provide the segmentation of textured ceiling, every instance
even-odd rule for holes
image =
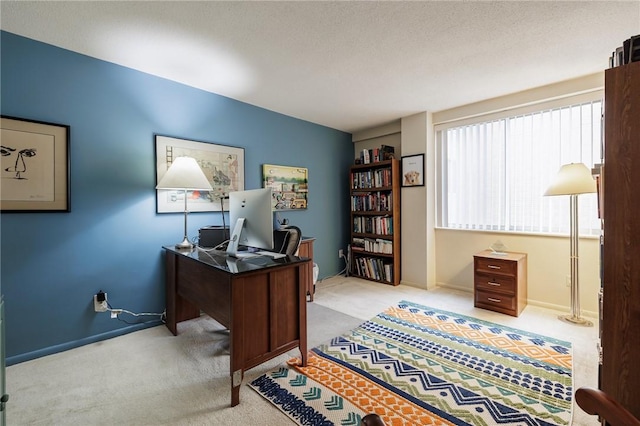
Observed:
[[[264,108],[352,133],[422,111],[437,111],[597,72],[607,68],[609,54],[626,39],[640,32],[640,1],[529,1],[447,2],[443,1],[385,2],[357,1],[232,2],[74,1],[4,1],[0,2],[1,28],[10,32],[256,105]]]

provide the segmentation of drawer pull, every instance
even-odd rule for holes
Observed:
[[[501,267],[496,265],[488,265],[488,268],[493,269],[497,269],[497,270],[501,269]]]
[[[487,299],[492,302],[499,303],[502,301],[499,299],[488,297]]]
[[[487,282],[488,285],[495,286],[501,286],[501,284],[496,282]]]

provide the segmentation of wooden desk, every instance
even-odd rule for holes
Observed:
[[[312,237],[307,237],[303,236],[298,250],[298,255],[304,257],[311,259],[311,262],[308,264],[307,269],[308,280],[307,283],[307,292],[309,295],[309,301],[313,302],[314,298],[315,286],[313,282],[313,243],[316,239]]]
[[[239,261],[223,255],[215,255],[199,250],[178,250],[173,247],[165,247],[166,285],[166,325],[173,334],[177,336],[177,323],[198,317],[201,310],[230,330],[231,407],[239,404],[239,391],[245,371],[294,348],[299,347],[304,366],[307,362],[307,333],[306,300],[309,259],[294,256],[278,259],[263,257]]]

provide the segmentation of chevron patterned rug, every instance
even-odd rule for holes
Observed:
[[[406,301],[402,301],[346,334],[311,350],[307,367],[300,367],[300,359],[293,359],[285,366],[256,379],[249,385],[300,425],[358,425],[362,417],[369,413],[378,413],[387,425],[568,425],[571,420],[572,394],[572,356],[570,343]]]

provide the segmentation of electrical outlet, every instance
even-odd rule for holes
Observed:
[[[96,294],[95,294],[93,299],[94,301],[94,311],[97,312],[103,312],[107,311],[108,306],[107,305],[107,295],[108,294],[101,291]]]
[[[571,287],[571,277],[570,275],[566,275],[566,281],[565,279],[566,285],[566,287]]]
[[[345,255],[344,254],[343,249],[339,249],[338,252],[338,257],[341,258]]]

